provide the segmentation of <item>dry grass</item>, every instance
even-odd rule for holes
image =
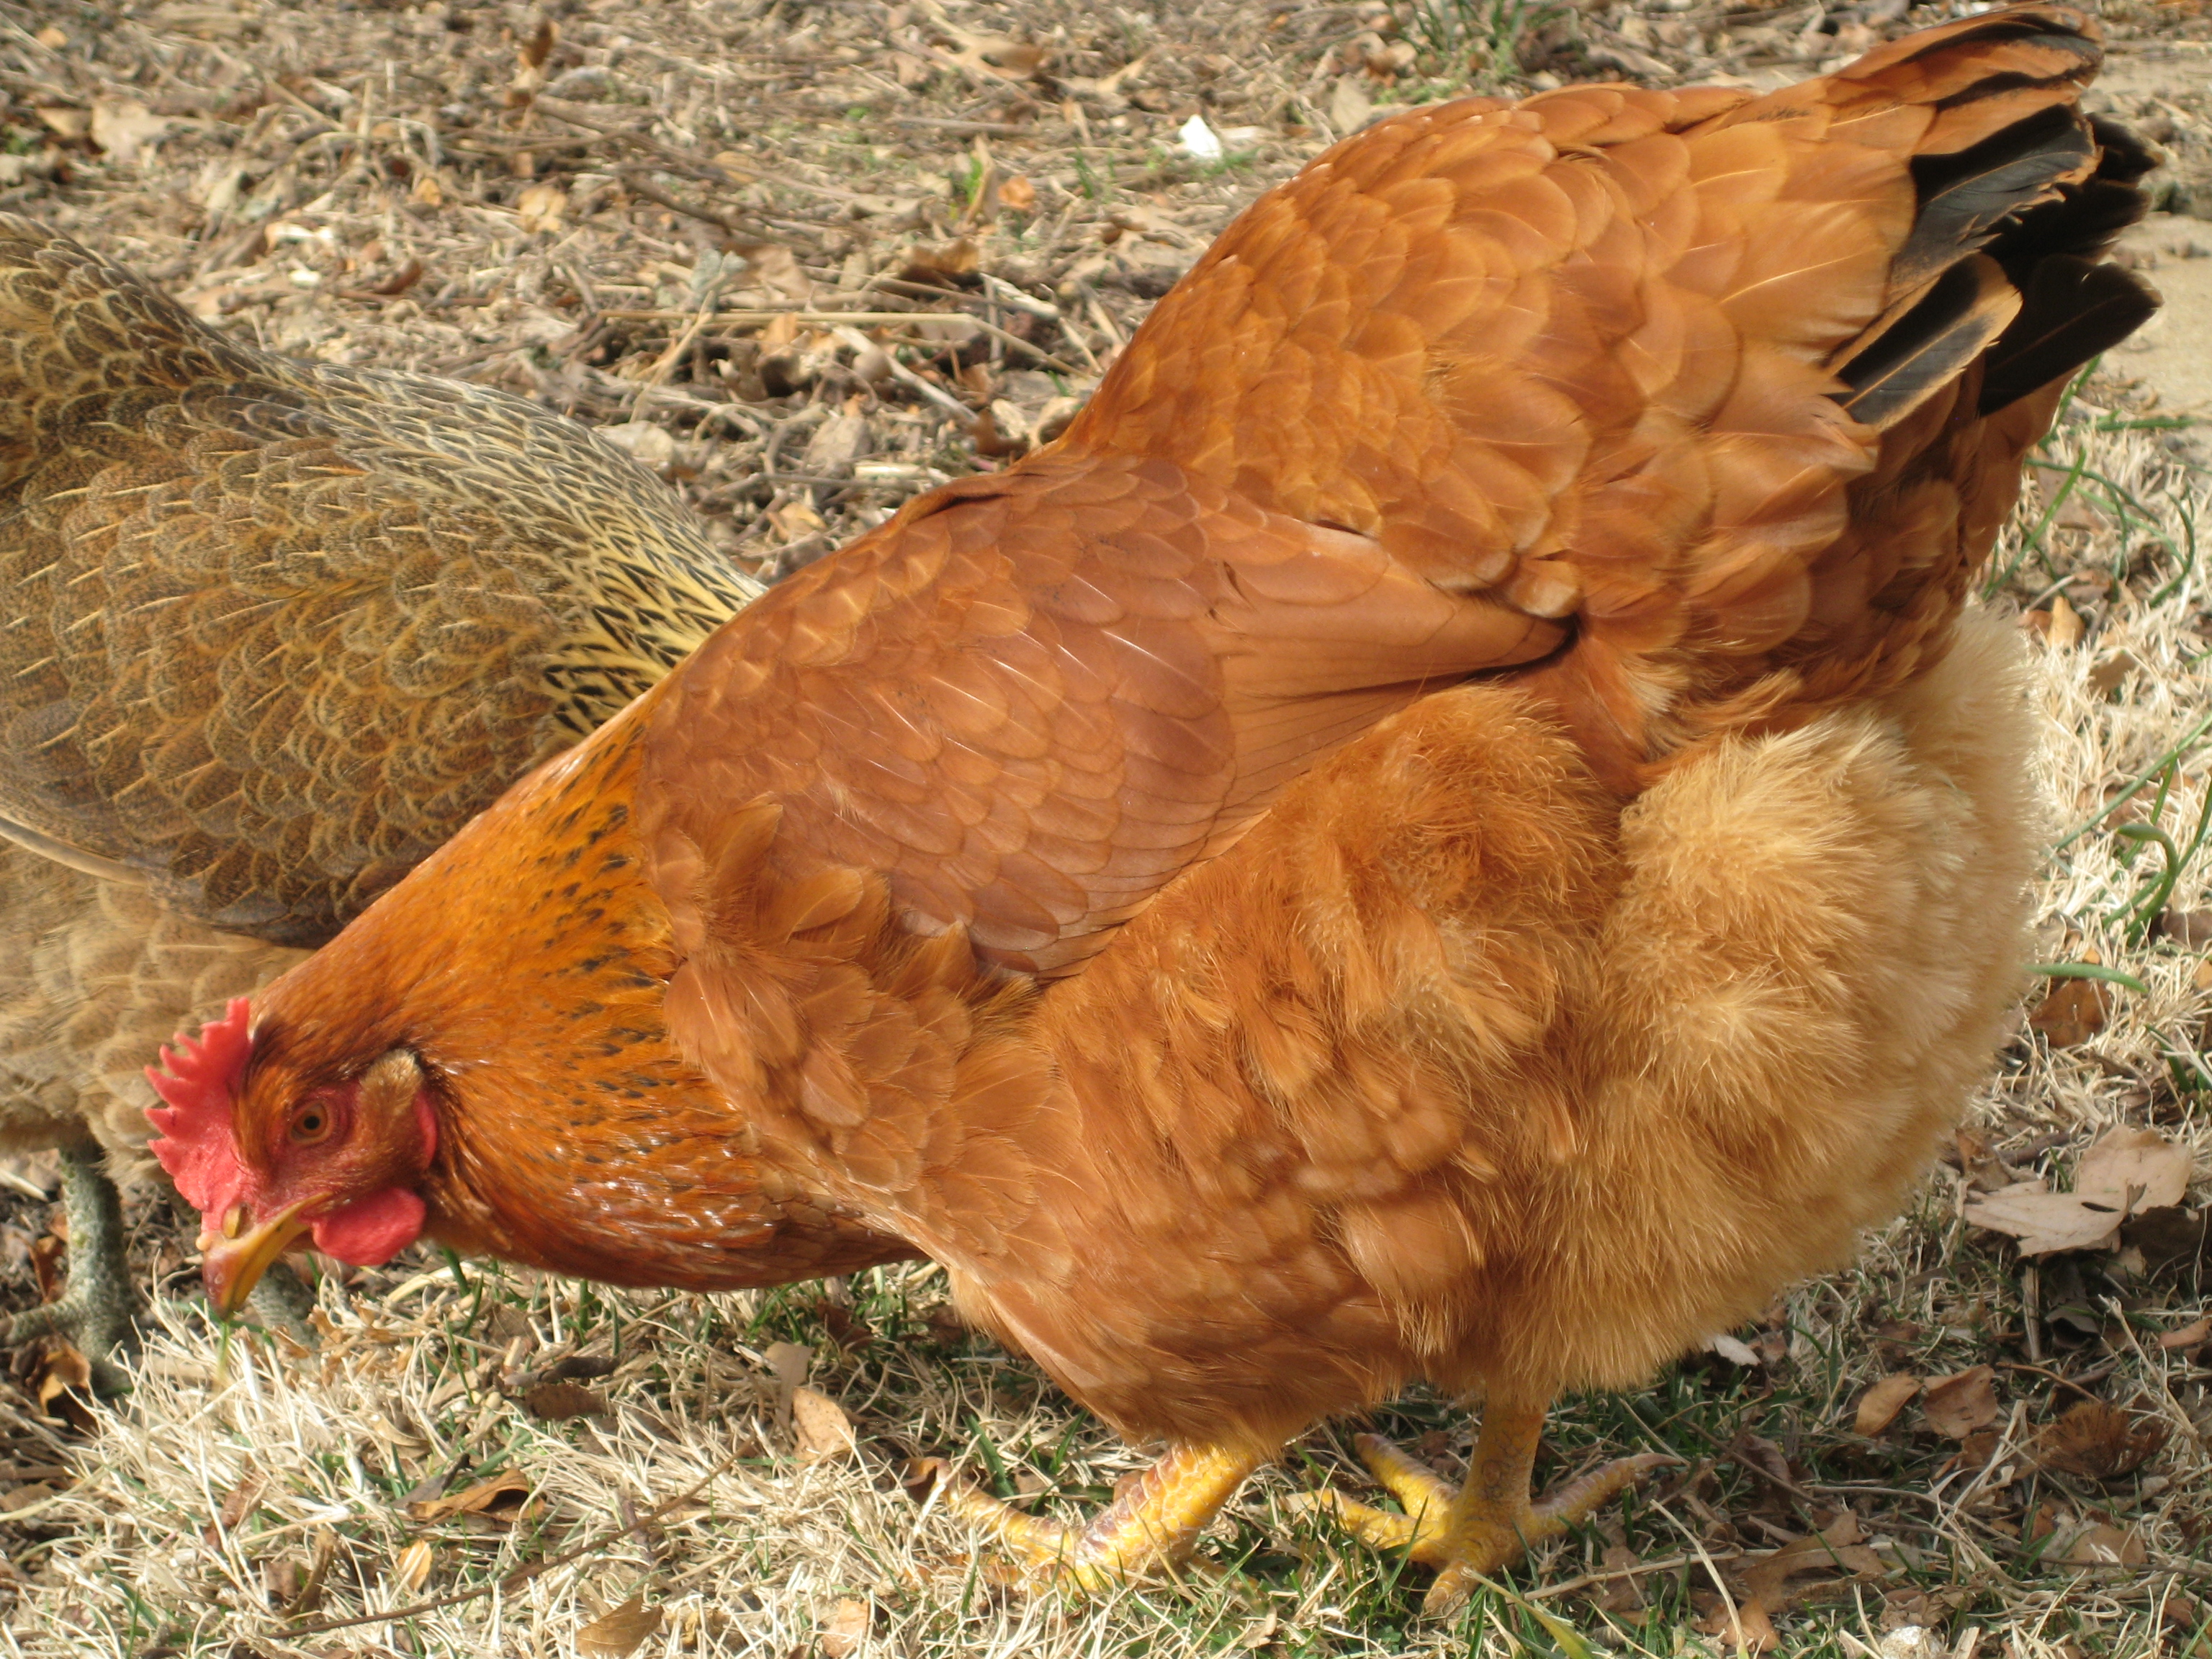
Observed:
[[[1719,1652],[1755,1556],[1853,1513],[1872,1565],[1778,1617],[1783,1652],[1862,1656],[2212,1653],[2212,1347],[2157,1344],[2205,1311],[2205,1260],[2163,1261],[2156,1237],[2025,1271],[2008,1245],[1961,1219],[1972,1163],[1938,1173],[1853,1271],[1790,1291],[1731,1359],[1700,1354],[1638,1395],[1571,1401],[1554,1417],[1547,1473],[1659,1446],[1688,1467],[1525,1567],[1450,1628],[1424,1626],[1397,1568],[1288,1522],[1276,1496],[1330,1478],[1364,1484],[1331,1429],[1245,1492],[1190,1579],[1085,1606],[1006,1597],[978,1574],[967,1538],[900,1486],[908,1455],[951,1453],[1004,1492],[1095,1504],[1139,1460],[1024,1364],[951,1328],[929,1269],[724,1298],[635,1294],[417,1257],[322,1285],[320,1351],[208,1325],[167,1208],[140,1205],[137,1247],[158,1291],[137,1392],[82,1420],[0,1407],[7,1648],[30,1655],[552,1655],[613,1650],[578,1633],[635,1594],[661,1613],[639,1654],[1498,1654],[1590,1644],[1626,1653]],[[611,426],[707,514],[732,554],[770,573],[801,563],[937,478],[983,467],[1094,385],[1097,367],[1237,204],[1301,162],[1366,100],[1440,96],[1501,69],[1425,54],[1394,69],[1378,9],[1207,5],[1160,15],[1063,3],[774,6],[738,0],[566,7],[549,38],[540,14],[460,7],[383,10],[173,0],[136,14],[0,4],[1,205],[40,214],[159,274],[207,315],[283,349],[490,380]],[[2052,856],[2044,880],[2045,961],[2099,960],[2148,988],[2112,992],[2106,1028],[2063,1048],[2021,1023],[1973,1123],[2019,1172],[2058,1175],[2108,1126],[2154,1125],[2212,1166],[2212,1067],[2200,951],[2126,919],[2212,908],[2212,859],[2196,852],[2155,906],[2163,850],[2107,825],[2107,801],[2148,775],[2139,809],[2185,851],[2212,791],[2212,608],[2197,546],[2212,502],[2179,436],[2135,422],[2128,388],[2100,381],[2072,406],[1999,565],[2002,604],[2067,602],[2087,631],[2045,654],[2053,821],[2092,826]],[[1523,40],[1534,72],[1796,76],[1826,50],[1804,11],[1681,12],[1591,7]],[[2099,1486],[2033,1468],[2037,1431],[2086,1396],[2165,1428],[2164,1448],[2132,1475]],[[1883,1373],[1950,1374],[1992,1365],[1999,1415],[1964,1448],[1910,1409],[1878,1437],[1852,1431],[1860,1396]],[[812,1350],[811,1382],[850,1413],[854,1449],[802,1456],[775,1343]],[[1469,1443],[1462,1413],[1419,1396],[1377,1415],[1448,1467]],[[1497,7],[1425,0],[1407,36],[1495,42]],[[2140,1565],[2061,1559],[2091,1511],[2143,1551]],[[506,1476],[528,1498],[428,1521],[408,1510]],[[537,1385],[560,1376],[604,1397],[604,1414],[549,1419]],[[1226,163],[1200,162],[1175,137],[1193,112],[1232,138]],[[317,1625],[501,1584],[470,1601],[341,1629]],[[166,131],[125,158],[132,106]]]

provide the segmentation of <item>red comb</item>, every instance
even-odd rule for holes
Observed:
[[[235,1153],[232,1136],[232,1095],[252,1049],[250,1000],[241,996],[232,1000],[222,1018],[206,1024],[197,1039],[179,1034],[175,1048],[163,1048],[160,1059],[168,1071],[149,1066],[146,1074],[167,1106],[149,1109],[146,1115],[160,1134],[149,1149],[169,1173],[185,1200],[205,1213],[226,1206],[243,1186],[244,1172]]]

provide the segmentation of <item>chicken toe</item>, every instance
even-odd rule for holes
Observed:
[[[1079,1528],[1024,1514],[956,1477],[940,1460],[924,1460],[916,1472],[934,1480],[949,1512],[994,1537],[1000,1547],[1003,1575],[1021,1588],[1102,1591],[1187,1559],[1201,1533],[1243,1480],[1273,1455],[1207,1446],[1172,1447],[1153,1467],[1121,1483],[1112,1503]]]
[[[59,1148],[69,1243],[67,1290],[57,1300],[22,1312],[0,1324],[0,1348],[11,1347],[47,1334],[69,1336],[91,1362],[94,1385],[103,1394],[120,1393],[128,1384],[125,1374],[108,1359],[111,1353],[136,1347],[137,1297],[125,1261],[121,1201],[96,1146],[87,1139]]]
[[[1529,1496],[1529,1478],[1544,1418],[1544,1408],[1493,1402],[1486,1407],[1468,1482],[1457,1491],[1385,1438],[1363,1433],[1354,1443],[1363,1462],[1407,1511],[1402,1515],[1382,1511],[1328,1489],[1300,1499],[1299,1508],[1327,1513],[1362,1541],[1377,1548],[1404,1550],[1411,1559],[1438,1571],[1424,1602],[1430,1614],[1449,1614],[1466,1601],[1478,1579],[1519,1559],[1528,1547],[1582,1522],[1652,1468],[1680,1461],[1665,1454],[1643,1454],[1613,1461],[1534,1502]]]

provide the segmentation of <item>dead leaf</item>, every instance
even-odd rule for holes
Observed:
[[[1954,1146],[1957,1166],[1971,1185],[1984,1191],[1998,1191],[2016,1183],[2018,1178],[1994,1150],[1985,1138],[1972,1130],[1961,1127],[1954,1133]],[[1953,1160],[1948,1156],[1944,1161],[1948,1164]]]
[[[2033,1256],[2067,1251],[2113,1248],[2120,1224],[2148,1211],[2177,1206],[2185,1196],[2192,1166],[2188,1151],[2151,1129],[2122,1128],[2109,1132],[2083,1154],[2076,1169],[2075,1191],[2066,1194],[2050,1193],[2040,1182],[2026,1182],[1967,1204],[1965,1218],[1978,1226],[2014,1237],[2021,1255]]]
[[[72,142],[85,137],[90,126],[90,112],[84,109],[69,106],[41,106],[34,108],[33,112],[41,123],[64,142]]]
[[[390,276],[368,287],[362,292],[378,296],[391,297],[404,293],[421,280],[425,270],[421,259],[410,258]]]
[[[664,1615],[660,1607],[647,1607],[641,1592],[576,1631],[574,1640],[578,1653],[593,1659],[625,1659],[659,1630]]]
[[[933,248],[920,246],[908,247],[903,253],[899,274],[901,281],[950,286],[955,278],[975,273],[980,267],[980,252],[974,240],[963,237]]]
[[[1820,1533],[1794,1540],[1745,1567],[1740,1577],[1747,1603],[1759,1605],[1770,1613],[1785,1611],[1816,1592],[1836,1589],[1842,1583],[1871,1582],[1886,1575],[1887,1565],[1866,1545],[1856,1516],[1848,1511]]]
[[[2056,981],[2046,995],[2029,1016],[2028,1024],[2045,1036],[2051,1048],[2063,1048],[2081,1045],[2104,1030],[2110,1018],[2110,1002],[2103,983],[2090,978],[2062,978]]]
[[[38,31],[34,38],[41,45],[51,50],[58,50],[69,45],[69,37],[66,32],[53,25],[49,25]]]
[[[41,1304],[59,1300],[67,1289],[65,1274],[62,1266],[67,1249],[65,1240],[50,1232],[41,1236],[31,1244],[29,1254]]]
[[[526,1409],[532,1415],[544,1420],[563,1420],[588,1416],[605,1416],[611,1410],[605,1398],[598,1392],[570,1381],[542,1382],[526,1390],[522,1398]]]
[[[848,1659],[860,1650],[872,1626],[872,1613],[868,1604],[851,1598],[841,1598],[821,1628],[820,1646],[826,1659]]]
[[[1326,112],[1329,125],[1340,138],[1363,128],[1372,112],[1372,101],[1364,74],[1355,73],[1339,76],[1333,86]]]
[[[1617,1614],[1634,1614],[1645,1606],[1644,1595],[1632,1570],[1641,1565],[1640,1557],[1623,1541],[1609,1542],[1601,1554],[1601,1571],[1607,1576],[1590,1591],[1598,1607],[1602,1612]]]
[[[137,101],[96,101],[90,114],[88,127],[92,141],[112,163],[127,166],[135,165],[169,131],[169,119],[154,114],[143,105]]]
[[[762,1356],[778,1381],[794,1388],[804,1382],[811,1370],[814,1352],[811,1346],[779,1341],[768,1345]]]
[[[2055,649],[2069,649],[2080,643],[2086,629],[2079,614],[2062,593],[2053,599],[2046,635],[2050,645]]]
[[[2164,1446],[2169,1432],[2165,1425],[2154,1420],[2139,1425],[2129,1414],[2101,1401],[2077,1402],[2059,1419],[2039,1431],[2030,1444],[2030,1454],[2039,1467],[2094,1481],[2111,1480],[2136,1471]]]
[[[518,193],[514,204],[522,229],[532,234],[559,232],[568,200],[568,192],[557,185],[540,183],[530,185]]]
[[[1027,213],[1033,211],[1036,205],[1036,191],[1033,184],[1026,176],[1018,174],[1009,177],[999,185],[996,194],[1000,207],[1012,211]]]
[[[794,1389],[792,1401],[792,1414],[796,1442],[801,1456],[810,1461],[850,1452],[856,1442],[849,1416],[837,1402],[818,1390],[802,1385]]]
[[[2168,1351],[2194,1347],[2212,1340],[2212,1315],[2200,1317],[2188,1325],[2164,1334],[2158,1338],[2158,1346]]]
[[[872,1345],[876,1334],[866,1322],[856,1318],[844,1308],[825,1297],[817,1299],[814,1305],[814,1311],[839,1347],[849,1352],[857,1352]]]
[[[2212,944],[2212,910],[2178,910],[2170,908],[2161,912],[2152,929],[2156,936],[2170,939],[2190,950],[2201,950]]]
[[[2144,1210],[2123,1226],[2123,1241],[2143,1255],[2146,1273],[2153,1273],[2194,1268],[2199,1263],[2212,1262],[2212,1210],[2194,1213],[2180,1205]]]
[[[1905,1407],[1919,1394],[1923,1385],[1921,1377],[1907,1373],[1893,1373],[1882,1377],[1869,1388],[1859,1402],[1854,1421],[1855,1433],[1871,1437],[1886,1431]]]
[[[2124,650],[2114,653],[2101,659],[2089,672],[2086,678],[2092,691],[2100,696],[2108,695],[2117,689],[2129,675],[2140,667],[2138,660],[2130,653]]]
[[[94,1433],[97,1425],[90,1413],[91,1370],[88,1358],[64,1337],[52,1334],[40,1340],[28,1376],[31,1390],[43,1415],[67,1422],[81,1433]]]
[[[1946,1438],[1962,1441],[1975,1430],[1985,1427],[1995,1421],[1998,1410],[1993,1386],[1994,1370],[1984,1364],[1945,1377],[1929,1382],[1922,1407],[1924,1420],[1931,1430]]]
[[[769,509],[766,514],[781,540],[795,541],[826,529],[826,522],[805,501],[795,500]]]
[[[1735,1336],[1723,1333],[1708,1336],[1704,1345],[1704,1349],[1738,1366],[1756,1367],[1759,1364],[1759,1356],[1748,1346]]]
[[[249,1472],[227,1493],[210,1526],[204,1532],[204,1540],[213,1546],[220,1546],[222,1536],[235,1529],[253,1510],[266,1483],[265,1477]]]
[[[432,1522],[465,1514],[488,1515],[496,1511],[520,1507],[532,1490],[527,1479],[519,1472],[510,1471],[455,1493],[409,1502],[405,1510],[410,1518],[420,1522]]]
[[[1723,1638],[1733,1643],[1737,1655],[1767,1653],[1778,1647],[1781,1640],[1765,1609],[1755,1601],[1737,1602],[1732,1612],[1729,1604],[1716,1593],[1707,1592],[1699,1594],[1694,1601],[1703,1616],[1694,1627],[1701,1633]]]
[[[2084,1565],[2141,1566],[2148,1564],[2147,1550],[2139,1531],[2132,1526],[2124,1530],[2106,1522],[2093,1522],[2066,1540],[2060,1559]]]
[[[420,1590],[428,1579],[434,1564],[434,1548],[428,1540],[417,1540],[406,1547],[398,1556],[390,1576],[390,1582],[398,1592],[410,1596]]]

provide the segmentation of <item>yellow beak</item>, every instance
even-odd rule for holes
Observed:
[[[203,1277],[208,1299],[220,1316],[229,1316],[236,1312],[268,1268],[310,1225],[301,1215],[315,1200],[304,1199],[248,1230],[244,1206],[235,1206],[223,1217],[222,1234],[204,1232],[198,1242],[204,1252]]]

